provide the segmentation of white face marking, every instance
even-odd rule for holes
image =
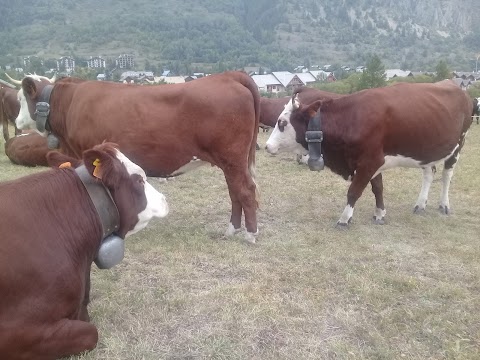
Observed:
[[[129,174],[136,174],[141,175],[145,182],[144,186],[147,203],[146,208],[138,214],[138,221],[134,228],[127,233],[126,236],[127,237],[145,228],[150,220],[154,217],[163,217],[167,215],[169,211],[169,208],[164,195],[157,191],[152,185],[147,182],[144,170],[127,158],[124,154],[117,150],[117,157],[125,166]]]
[[[19,113],[15,121],[16,127],[22,130],[29,129],[36,129],[36,122],[32,119],[29,111],[26,97],[25,97],[23,89],[20,89],[17,95],[17,98],[20,104],[20,108]]]
[[[289,151],[301,155],[305,155],[309,153],[305,148],[296,141],[296,132],[290,121],[290,117],[292,113],[299,105],[297,100],[293,101],[292,98],[285,106],[284,110],[280,115],[274,129],[268,139],[266,145],[266,149],[270,154],[274,155],[280,152],[285,152]],[[279,125],[279,121],[284,123],[283,131],[280,131]]]

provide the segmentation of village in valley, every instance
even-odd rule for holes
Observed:
[[[57,59],[44,60],[35,56],[27,56],[23,58],[23,67],[16,67],[12,65],[3,66],[5,71],[20,77],[25,73],[32,73],[28,69],[35,68],[34,64],[43,68],[45,76],[65,76],[86,77],[100,81],[116,81],[131,84],[176,84],[188,82],[211,74],[207,72],[193,72],[189,74],[180,74],[166,68],[154,71],[148,69],[140,70],[133,54],[121,54],[114,58],[99,56],[91,56],[86,59],[78,60],[71,56],[63,56]],[[365,65],[353,66],[324,64],[326,65],[292,66],[292,70],[272,71],[266,67],[258,66],[247,66],[241,69],[234,69],[243,71],[250,75],[255,82],[261,94],[267,96],[274,96],[292,92],[295,88],[321,83],[332,83],[338,80],[338,72],[344,77],[354,73],[361,73],[366,69]],[[467,90],[476,82],[480,80],[480,72],[475,69],[471,71],[452,71],[452,79],[462,90]],[[435,72],[421,71],[412,71],[400,69],[385,69],[384,77],[386,81],[396,78],[413,77],[427,75],[433,76]]]

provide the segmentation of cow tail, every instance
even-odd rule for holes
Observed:
[[[249,172],[255,185],[255,199],[257,203],[257,208],[259,208],[260,200],[260,193],[258,185],[256,181],[256,170],[255,161],[258,132],[260,116],[260,95],[257,87],[255,83],[251,77],[246,74],[244,75],[248,78],[248,82],[243,84],[248,88],[252,94],[254,102],[255,118],[255,123],[254,127],[252,140],[250,146],[248,157],[248,166]]]

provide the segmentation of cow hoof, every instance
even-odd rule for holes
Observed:
[[[344,230],[348,229],[349,225],[349,223],[338,222],[337,221],[336,228],[340,230]]]
[[[245,235],[245,241],[250,244],[255,244],[256,242],[256,236],[258,236],[259,232],[257,228],[257,231],[255,233],[249,232],[247,231]]]
[[[385,225],[385,219],[384,217],[380,218],[373,217],[373,223],[376,225]]]
[[[254,244],[256,243],[256,239],[254,235],[252,233],[248,233],[248,231],[245,235],[245,241],[250,244]]]
[[[439,212],[444,215],[450,215],[450,210],[446,205],[445,207],[441,205],[439,207]]]
[[[413,213],[416,214],[425,214],[426,212],[425,208],[421,208],[417,205],[416,205],[413,210]]]
[[[230,223],[226,231],[225,232],[225,236],[228,237],[234,236],[236,234],[241,231],[241,228],[235,229],[233,225],[233,224]]]

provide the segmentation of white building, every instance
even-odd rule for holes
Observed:
[[[99,56],[93,57],[91,55],[90,59],[87,60],[87,67],[90,68],[105,68],[106,66],[106,60]]]
[[[57,69],[59,72],[63,72],[70,73],[74,71],[75,65],[75,60],[71,57],[67,56],[63,56],[55,62],[57,62]]]

